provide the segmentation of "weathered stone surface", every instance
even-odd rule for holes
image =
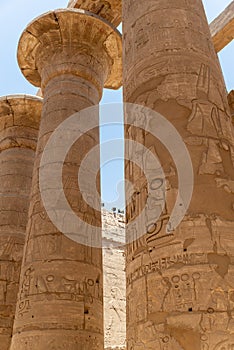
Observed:
[[[104,350],[103,315],[103,292],[102,249],[74,242],[61,233],[50,219],[43,205],[39,185],[39,170],[42,153],[53,131],[74,113],[99,103],[104,85],[108,87],[119,88],[121,80],[121,38],[118,32],[96,15],[81,10],[67,9],[47,13],[33,21],[22,34],[18,49],[18,59],[21,70],[27,79],[36,86],[41,86],[44,97],[44,102],[37,149],[37,154],[34,166],[26,248],[21,273],[21,280],[11,350],[42,350],[46,349],[93,350]],[[78,187],[77,176],[81,162],[87,152],[99,143],[99,129],[95,128],[78,140],[70,149],[63,165],[62,180],[66,197],[73,211],[84,221],[97,228],[97,239],[101,239],[101,211],[96,211],[86,204]],[[46,188],[58,190],[51,173]],[[92,116],[97,126],[99,119],[98,112]],[[59,203],[59,189],[57,197],[52,200]],[[86,231],[79,234],[85,239]],[[87,190],[88,195],[92,198],[92,193]],[[62,217],[67,220],[65,215],[61,210]]]
[[[123,242],[125,242],[125,224],[124,215],[110,212],[103,210],[102,213],[102,222],[104,245],[108,245],[108,248],[103,248],[104,289],[104,317],[105,339],[105,350],[122,350],[126,348],[126,288],[124,247]]]
[[[220,51],[232,41],[234,37],[234,1],[232,1],[230,5],[210,24],[210,29],[212,37],[212,38],[216,52]]]
[[[40,119],[41,117],[42,99],[27,95],[13,95],[0,98],[0,346],[1,350],[8,350],[10,344],[19,284],[20,269],[22,260],[29,203],[29,196],[31,187],[32,173]]]
[[[234,137],[226,91],[221,70],[211,38],[209,28],[201,0],[176,0],[142,1],[123,0],[124,74],[124,101],[146,106],[160,113],[176,127],[188,148],[193,164],[195,178],[192,202],[180,226],[167,232],[166,228],[178,191],[178,181],[174,162],[167,150],[149,133],[144,132],[144,126],[149,124],[152,130],[157,128],[156,122],[146,115],[142,123],[142,129],[135,130],[133,124],[126,129],[126,137],[142,143],[159,158],[166,176],[166,195],[166,205],[159,220],[155,223],[155,214],[160,203],[160,187],[155,190],[153,198],[149,198],[147,183],[142,173],[134,166],[126,162],[126,177],[133,183],[135,191],[127,211],[127,222],[133,222],[143,207],[146,207],[145,225],[142,230],[138,225],[135,230],[142,233],[142,237],[128,246],[126,262],[127,284],[127,350],[178,350],[225,349],[234,345],[234,309],[233,296],[234,246],[233,242],[234,192]],[[145,170],[154,171],[154,164],[148,164],[145,160]],[[146,154],[140,154],[144,161]],[[130,122],[126,114],[126,123]]]
[[[233,90],[229,92],[228,97],[228,101],[230,108],[233,119],[234,122],[234,90]]]
[[[68,6],[69,7],[74,8],[78,8],[89,11],[96,14],[105,19],[117,27],[120,24],[122,16],[122,1],[120,0],[91,0],[93,1],[87,0],[70,0]]]

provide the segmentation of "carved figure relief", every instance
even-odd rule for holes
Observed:
[[[232,162],[231,155],[233,151],[233,132],[230,119],[215,105],[209,101],[211,73],[210,72],[210,68],[204,64],[201,65],[196,87],[197,93],[197,99],[193,101],[193,108],[187,124],[187,130],[195,137],[188,137],[186,141],[189,144],[205,145],[206,149],[202,156],[201,163],[199,169],[199,174],[215,174],[219,176],[224,173],[223,160],[221,153],[221,150],[225,151],[229,151],[229,155]]]

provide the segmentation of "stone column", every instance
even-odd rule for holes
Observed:
[[[159,157],[166,176],[166,205],[160,218],[156,223],[153,219],[154,211],[156,216],[160,189],[156,184],[161,182],[149,183],[155,190],[155,197],[148,198],[147,185],[137,169],[130,174],[130,164],[126,163],[126,176],[133,182],[135,189],[131,208],[127,212],[127,222],[132,222],[146,204],[151,210],[151,222],[146,217],[146,225],[142,231],[143,237],[128,247],[127,263],[127,350],[176,350],[227,349],[234,346],[234,245],[233,241],[234,193],[234,142],[233,131],[225,86],[219,62],[213,46],[205,13],[201,0],[155,0],[141,1],[123,0],[124,76],[124,101],[140,104],[160,113],[176,127],[188,149],[192,160],[194,172],[194,190],[191,204],[181,224],[175,229],[168,233],[166,227],[177,195],[178,183],[174,161],[164,147],[148,133],[141,129],[137,132],[132,126],[126,129],[126,136],[130,137],[135,133],[135,138]],[[158,128],[155,122],[146,115],[142,128],[149,123],[151,128]],[[147,163],[147,154],[142,154],[147,168],[152,170],[154,165]]]
[[[101,99],[103,87],[118,88],[121,84],[121,35],[98,16],[81,10],[67,9],[47,13],[34,20],[21,35],[18,51],[18,59],[21,70],[28,80],[36,86],[41,86],[44,100],[38,144],[34,169],[27,236],[27,241],[21,275],[20,290],[11,350],[42,350],[46,349],[93,350],[103,350],[103,298],[102,249],[76,243],[65,236],[50,220],[44,208],[39,188],[39,174],[40,160],[46,144],[53,131],[74,113],[91,106],[97,105]],[[100,212],[95,211],[84,202],[77,183],[77,175],[80,163],[87,152],[99,143],[99,132],[97,127],[79,139],[68,154],[63,167],[63,178],[64,192],[73,211],[90,224],[101,227]],[[53,184],[53,178],[48,178],[48,190]],[[59,204],[59,195],[53,199]],[[98,123],[98,115],[93,116]],[[86,232],[80,232],[84,236]]]
[[[104,345],[106,350],[120,350],[125,349],[126,337],[126,325],[125,276],[124,270],[125,268],[123,253],[124,254],[123,248],[119,247],[112,247],[114,248],[103,249],[104,290],[104,336],[105,340]],[[97,14],[117,27],[120,23],[122,18],[122,0],[97,0],[93,1],[87,0],[71,0],[67,6],[71,8],[81,8],[90,12]],[[104,240],[109,238],[112,242],[116,244],[116,237],[112,238],[112,232],[118,231],[117,236],[121,234],[122,238],[125,232],[124,227],[121,227],[117,219],[111,218],[112,214],[103,211],[102,219],[103,235]]]
[[[22,260],[29,203],[29,197],[31,186],[32,174],[42,106],[42,99],[33,96],[21,95],[14,95],[0,98],[0,346],[1,350],[8,350],[10,345],[14,317],[19,285],[20,269]]]
[[[126,350],[126,290],[125,267],[124,247],[123,243],[125,240],[125,221],[124,214],[110,212],[104,209],[102,211],[102,223],[103,239],[107,248],[103,249],[104,288],[104,304],[105,346],[105,350]]]

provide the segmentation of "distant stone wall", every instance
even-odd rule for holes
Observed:
[[[116,214],[103,210],[102,215],[103,236],[107,247],[103,249],[104,281],[104,318],[105,340],[105,350],[122,350],[126,349],[126,310],[125,261],[123,246],[116,247],[124,241],[125,225],[124,220],[124,216],[120,214]]]

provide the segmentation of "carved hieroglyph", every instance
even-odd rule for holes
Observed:
[[[61,233],[50,220],[44,208],[39,188],[39,169],[41,156],[47,141],[57,126],[76,112],[99,103],[104,85],[113,88],[118,88],[121,84],[121,64],[122,54],[120,34],[99,17],[81,10],[67,9],[47,13],[34,20],[21,35],[18,51],[18,62],[25,77],[36,86],[41,86],[44,97],[44,101],[34,170],[25,253],[22,267],[20,287],[11,350],[50,350],[54,349],[81,350],[104,350],[103,323],[103,296],[102,251],[98,248],[75,243]],[[71,207],[76,214],[88,223],[101,228],[100,212],[95,211],[84,202],[77,183],[77,173],[82,159],[89,150],[99,143],[99,132],[96,128],[80,138],[69,151],[63,167],[63,182],[65,195]],[[51,175],[48,179],[48,189],[55,184]],[[98,126],[98,114],[94,116]],[[66,221],[66,213],[61,212]],[[79,233],[85,237],[85,232]]]
[[[123,243],[125,239],[125,223],[123,214],[111,213],[106,210],[102,210],[102,223],[104,244],[103,255],[104,283],[104,317],[105,339],[105,350],[119,350],[126,349],[126,289],[125,266],[124,248]],[[106,242],[109,247],[104,247]]]
[[[32,173],[42,106],[42,99],[33,96],[25,95],[13,95],[0,98],[0,346],[1,350],[8,350],[10,345],[15,310],[19,285],[20,269],[22,260],[29,203],[29,196],[31,188]]]
[[[233,120],[234,123],[234,90],[233,90],[229,92],[228,97],[228,101],[232,116]]]
[[[68,7],[75,8],[80,8],[91,12],[96,14],[105,19],[117,27],[120,23],[122,18],[122,1],[120,0],[91,0],[93,1],[87,0],[70,0],[68,4]]]
[[[178,181],[173,160],[163,146],[149,134],[144,132],[144,123],[148,123],[149,127],[157,127],[151,119],[146,117],[141,129],[135,130],[133,125],[126,127],[126,136],[142,143],[159,157],[166,176],[166,205],[159,220],[155,223],[152,215],[145,219],[146,225],[142,231],[143,237],[127,247],[127,350],[220,350],[234,347],[234,244],[233,237],[234,221],[234,136],[225,86],[219,62],[213,46],[207,21],[201,0],[153,0],[143,1],[123,0],[124,76],[124,101],[141,104],[161,113],[165,117],[176,127],[187,146],[192,159],[195,176],[192,202],[182,223],[170,233],[166,233],[166,225],[175,201],[178,188]],[[127,212],[127,220],[132,222],[148,201],[147,186],[143,173],[126,161],[126,176],[134,184],[135,192]],[[151,198],[151,215],[160,203],[159,188],[154,198]],[[153,165],[146,162],[146,168],[153,169]]]

